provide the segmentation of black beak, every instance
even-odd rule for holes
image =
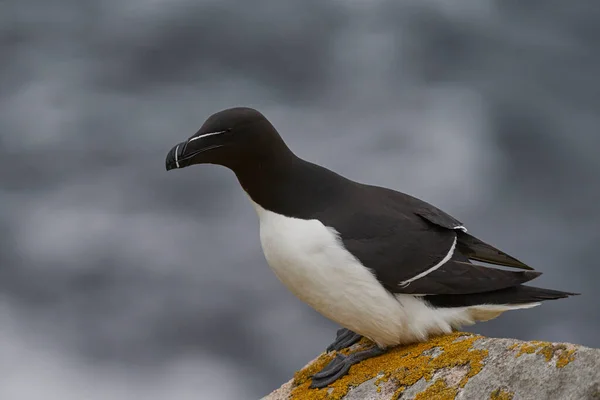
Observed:
[[[172,169],[181,168],[187,165],[188,160],[189,162],[189,156],[187,160],[183,157],[183,152],[188,142],[181,142],[172,148],[168,153],[165,160],[166,170],[168,171]]]
[[[197,156],[201,154],[224,146],[217,137],[219,135],[227,131],[218,131],[216,132],[210,132],[194,136],[188,140],[175,145],[168,153],[166,157],[165,164],[167,171],[174,169],[183,168],[195,163],[209,162],[207,159],[201,160]]]

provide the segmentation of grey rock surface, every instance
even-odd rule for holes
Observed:
[[[333,357],[334,353],[322,354],[297,373],[294,378],[261,400],[318,399],[364,400],[448,400],[452,399],[529,400],[600,400],[600,350],[571,344],[491,338],[464,333],[457,333],[418,344],[403,347],[351,369],[350,373],[331,387],[320,390],[308,389],[310,375]],[[351,348],[350,352],[370,344],[363,342]]]

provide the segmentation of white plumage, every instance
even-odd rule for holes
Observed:
[[[370,339],[383,348],[395,345],[425,340],[431,335],[447,333],[462,326],[491,319],[508,310],[534,307],[540,303],[516,305],[483,305],[455,308],[434,308],[418,296],[402,294],[393,295],[380,284],[371,271],[362,265],[358,259],[345,249],[335,229],[326,226],[317,220],[305,220],[284,216],[267,210],[252,201],[260,221],[260,237],[262,248],[269,266],[285,286],[300,299],[334,322]]]

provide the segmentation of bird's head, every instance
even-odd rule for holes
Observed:
[[[263,114],[251,108],[241,107],[236,107],[217,112],[209,117],[197,132],[188,139],[174,146],[168,153],[166,159],[166,169],[169,170],[187,167],[196,164],[213,164],[222,165],[232,169],[239,168],[249,162],[257,162],[281,150],[282,145],[287,148],[276,130]]]

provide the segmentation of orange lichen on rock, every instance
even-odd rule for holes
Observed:
[[[510,349],[518,349],[516,357],[519,357],[524,354],[536,354],[544,356],[546,361],[549,362],[556,356],[556,361],[555,366],[558,368],[563,368],[571,362],[575,360],[575,348],[570,349],[564,344],[554,344],[549,342],[535,341],[525,343],[512,345]]]
[[[404,390],[422,379],[430,382],[439,371],[450,371],[458,367],[463,369],[464,373],[452,381],[436,375],[436,381],[423,392],[446,397],[424,397],[428,399],[453,399],[460,388],[464,387],[470,378],[478,374],[484,366],[483,362],[488,353],[486,350],[472,348],[473,344],[482,337],[474,334],[457,332],[448,335],[435,337],[426,342],[413,344],[392,349],[384,355],[368,359],[351,367],[350,372],[325,389],[310,389],[311,376],[320,370],[335,357],[335,353],[323,354],[308,366],[295,374],[290,398],[300,400],[342,399],[350,389],[374,378],[374,384],[378,386],[384,382],[392,381],[398,388],[394,397],[398,398]],[[363,349],[374,344],[364,339],[351,350],[345,349],[340,353],[347,354]]]
[[[490,400],[511,400],[514,398],[514,394],[504,389],[500,388],[498,388],[492,392],[490,396]]]
[[[439,379],[436,381],[426,389],[415,396],[414,400],[454,400],[457,394],[458,389],[454,387],[448,387],[447,383],[443,379]]]

